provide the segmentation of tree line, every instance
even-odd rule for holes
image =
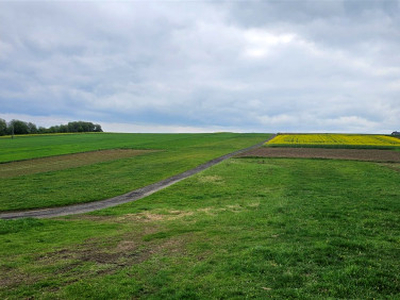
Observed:
[[[34,124],[30,122],[26,122],[19,120],[14,119],[7,123],[4,119],[0,119],[0,136],[7,135],[35,134],[54,133],[68,133],[91,132],[104,132],[99,124],[94,124],[90,122],[78,121],[70,122],[65,125],[58,125],[52,126],[48,128],[42,127],[38,127]]]

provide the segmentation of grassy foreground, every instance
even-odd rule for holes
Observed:
[[[210,160],[228,153],[260,143],[268,138],[270,134],[248,134],[226,133],[203,134],[85,134],[20,137],[13,139],[0,139],[0,161],[5,161],[34,158],[96,150],[121,148],[162,150],[140,155],[56,171],[44,170],[39,173],[1,179],[0,200],[0,211],[8,211],[68,205],[105,199],[113,197],[161,180],[195,167]]]
[[[144,298],[148,299],[263,298],[296,298],[311,299],[330,298],[363,299],[400,298],[400,203],[400,172],[381,164],[361,162],[294,159],[231,159],[142,200],[87,215],[51,220],[34,220],[0,221],[0,298],[83,299],[117,299]]]

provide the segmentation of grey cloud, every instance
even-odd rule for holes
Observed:
[[[251,2],[216,3],[206,2],[112,2],[0,3],[0,112],[48,117],[55,116],[74,119],[94,118],[97,122],[149,124],[153,129],[163,125],[196,128],[234,128],[244,131],[298,131],[381,131],[394,130],[399,126],[397,118],[400,112],[397,102],[400,78],[399,58],[400,42],[399,2],[351,1],[257,1]]]

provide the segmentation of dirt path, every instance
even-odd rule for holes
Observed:
[[[90,212],[134,201],[141,199],[178,182],[202,171],[227,159],[244,152],[249,151],[262,146],[267,141],[265,141],[256,145],[240,150],[227,154],[203,164],[195,168],[155,183],[119,196],[104,200],[68,206],[34,210],[17,212],[0,213],[0,219],[14,219],[31,217],[36,218],[47,218],[78,214]],[[275,135],[268,140],[272,139]]]

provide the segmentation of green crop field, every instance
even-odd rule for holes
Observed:
[[[0,299],[211,299],[275,298],[326,299],[396,299],[400,297],[400,188],[400,164],[314,159],[232,158],[141,200],[88,214],[44,220],[29,219],[0,221]],[[80,172],[71,173],[81,179],[100,170],[118,175],[124,172],[124,164],[137,170],[140,164],[156,168],[157,172],[169,168],[171,174],[232,150],[262,141],[267,135],[190,135],[181,140],[160,135],[160,143],[156,136],[146,149],[157,149],[162,151],[120,159],[118,163],[108,161],[103,163],[79,167]],[[17,188],[23,178],[37,178],[41,173],[2,179]],[[157,177],[150,172],[144,174],[155,181]],[[66,170],[50,172],[49,179],[57,174]],[[56,177],[51,184],[57,184],[63,177]],[[65,196],[54,191],[54,195]]]
[[[235,149],[243,145],[250,144],[255,140],[261,142],[263,138],[267,138],[270,135],[262,134],[245,134],[225,133],[203,134],[137,134],[115,133],[91,133],[87,134],[66,134],[18,136],[14,139],[6,138],[0,138],[0,163],[5,162],[59,155],[91,151],[111,149],[137,149],[141,150],[146,149],[171,150],[180,151],[189,148],[208,148],[208,150],[215,150],[221,153],[225,150]],[[232,147],[230,142],[226,143],[227,139],[232,142]]]
[[[265,134],[241,134],[227,133],[205,134],[114,134],[103,133],[95,134],[57,135],[18,137],[14,139],[0,139],[0,161],[7,162],[25,159],[40,158],[63,154],[63,155],[88,151],[119,148],[140,150],[144,149],[161,151],[150,151],[141,155],[109,160],[79,167],[71,162],[71,168],[64,167],[58,170],[49,166],[48,170],[43,169],[43,162],[41,172],[32,173],[25,167],[26,175],[18,169],[13,177],[3,175],[1,180],[0,199],[0,211],[5,211],[60,206],[106,199],[116,196],[158,181],[195,167],[202,163],[225,154],[259,143],[267,139],[271,135]],[[2,169],[10,169],[10,164],[2,163],[0,167],[0,174],[8,173]],[[37,164],[36,160],[19,162],[32,165]],[[60,156],[59,161],[65,160],[66,156]],[[53,165],[56,158],[52,157]]]

